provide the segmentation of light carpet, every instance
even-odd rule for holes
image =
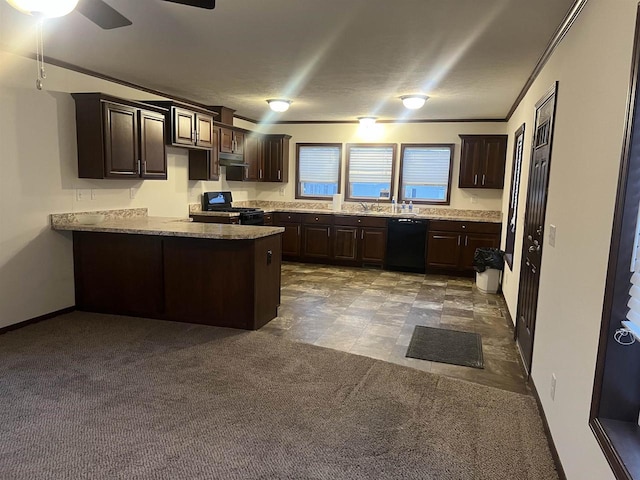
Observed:
[[[0,336],[0,479],[76,479],[80,478],[167,479],[438,479],[536,480],[557,479],[536,406],[532,397],[444,377],[373,359],[278,338],[260,333],[143,319],[74,312]]]

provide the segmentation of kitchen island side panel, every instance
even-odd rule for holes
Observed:
[[[257,329],[277,316],[280,292],[281,240],[279,234],[256,239],[227,240],[101,232],[74,232],[74,262],[77,306],[79,310],[127,315],[245,329]]]
[[[166,318],[171,320],[247,329],[251,328],[253,321],[253,247],[254,240],[220,240],[181,238],[165,238],[164,247],[164,266],[165,278]]]
[[[280,303],[282,242],[281,240],[282,234],[262,238],[255,240],[254,248],[255,294],[255,305],[254,322],[250,329],[258,329],[277,316],[277,310]]]

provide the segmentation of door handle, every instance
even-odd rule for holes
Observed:
[[[143,162],[142,163],[142,169],[143,175],[146,175],[147,174],[146,161],[145,161]]]
[[[465,246],[468,246],[468,236],[465,236]]]
[[[141,175],[141,161],[139,158],[137,161],[137,174],[140,175]]]
[[[270,265],[272,262],[273,254],[272,250],[268,250],[267,253],[267,265]]]
[[[364,230],[361,230],[361,240],[363,240]]]
[[[281,180],[281,172],[282,171],[278,170],[278,180]]]
[[[478,185],[477,184],[478,175],[476,173],[474,176],[474,185]]]
[[[457,244],[459,247],[461,244],[461,237],[462,236],[458,235],[458,239]]]
[[[484,173],[482,176],[482,185],[485,185],[485,179],[486,175]]]

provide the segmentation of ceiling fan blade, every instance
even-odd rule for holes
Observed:
[[[215,0],[163,0],[169,2],[176,3],[184,5],[196,7],[198,8],[213,9],[215,8]]]
[[[112,29],[130,25],[133,23],[107,4],[102,0],[80,0],[76,8],[77,11],[94,23],[104,29]]]

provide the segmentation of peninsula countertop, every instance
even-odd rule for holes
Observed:
[[[281,227],[221,224],[213,223],[203,223],[193,222],[187,218],[160,217],[146,216],[134,216],[126,218],[107,217],[103,220],[93,224],[83,224],[78,221],[82,219],[83,213],[78,213],[66,218],[61,218],[64,214],[56,216],[52,214],[52,226],[53,230],[114,233],[197,238],[228,240],[252,240],[282,233],[285,229]]]

